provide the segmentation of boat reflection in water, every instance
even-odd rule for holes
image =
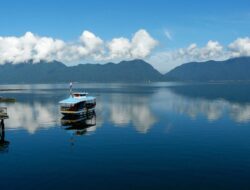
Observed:
[[[61,122],[62,126],[65,130],[73,132],[74,135],[80,136],[86,134],[87,132],[95,130],[96,124],[96,115],[95,110],[94,110],[86,112],[87,113],[82,116],[66,116],[62,117]]]

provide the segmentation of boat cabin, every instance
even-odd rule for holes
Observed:
[[[79,92],[75,93],[72,93],[72,96],[76,98],[79,97],[85,97],[89,94],[86,92]]]
[[[96,104],[96,98],[91,96],[86,96],[89,94],[85,92],[80,92],[78,93],[71,93],[70,97],[66,99],[59,102],[60,104],[60,110],[63,115],[82,115],[87,111],[90,109],[94,108]]]

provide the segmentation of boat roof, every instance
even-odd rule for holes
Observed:
[[[59,104],[75,104],[85,101],[90,101],[95,99],[95,97],[89,96],[76,97],[70,96],[70,97],[59,102]]]

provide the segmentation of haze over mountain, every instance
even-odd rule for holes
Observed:
[[[250,57],[237,57],[239,58],[234,58],[223,61],[215,61],[197,62],[193,62],[184,64],[178,67],[177,67],[169,72],[164,76],[165,80],[170,80],[193,81],[243,81],[250,80]]]
[[[60,83],[73,81],[78,82],[134,82],[177,81],[222,81],[246,81],[250,80],[250,57],[240,57],[222,61],[193,62],[184,64],[163,75],[148,63],[142,60],[138,59],[130,61],[123,61],[117,64],[113,63],[99,64],[80,64],[76,66],[69,66],[57,61],[50,62],[42,61],[38,63],[29,62],[16,64],[8,63],[0,66],[0,83]]]

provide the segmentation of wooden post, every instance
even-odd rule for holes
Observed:
[[[4,119],[1,119],[1,127],[0,131],[1,129],[0,138],[0,144],[4,144],[5,140],[5,134],[4,123]]]

